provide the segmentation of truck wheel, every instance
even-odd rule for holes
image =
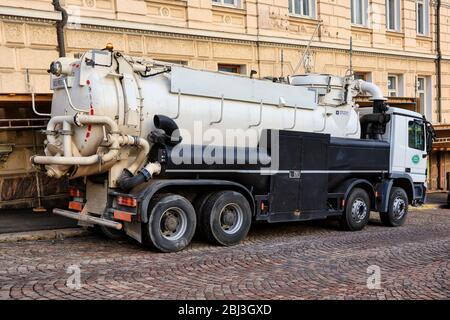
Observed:
[[[184,197],[178,195],[168,194],[154,200],[150,208],[149,222],[144,227],[145,236],[152,246],[163,252],[176,252],[181,250],[189,245],[194,235],[197,221],[195,211],[191,203]]]
[[[207,201],[214,193],[204,193],[198,196],[197,196],[194,202],[194,208],[196,212],[197,218],[199,220],[200,215]]]
[[[345,230],[352,231],[358,231],[363,229],[367,224],[369,220],[370,214],[370,199],[366,191],[359,188],[354,188],[351,192],[346,202],[346,207],[344,212],[341,218],[341,225]]]
[[[230,191],[221,191],[210,196],[206,202],[203,209],[200,214],[199,231],[203,237],[211,243],[226,246],[232,246],[241,242],[246,236],[250,228],[252,216],[250,205],[245,197],[238,192]]]
[[[94,226],[96,231],[97,231],[103,236],[111,240],[119,240],[123,238],[125,234],[124,234],[123,230],[118,230],[110,228],[103,226],[96,226],[98,225]]]
[[[408,203],[409,205],[408,197],[406,193],[402,188],[394,187],[391,192],[389,200],[388,212],[380,213],[380,218],[383,225],[391,227],[400,227],[405,223],[408,211]]]

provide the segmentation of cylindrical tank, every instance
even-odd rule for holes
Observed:
[[[325,133],[338,137],[360,138],[359,118],[351,99],[346,99],[351,92],[347,88],[347,78],[324,75],[293,76],[288,84],[252,79],[243,76],[195,70],[186,67],[151,61],[147,62],[109,51],[91,51],[84,54],[81,59],[63,59],[52,64],[52,88],[54,92],[51,117],[85,115],[105,117],[117,123],[118,132],[114,132],[104,123],[83,125],[75,120],[71,133],[71,157],[87,157],[107,152],[112,134],[139,136],[145,139],[155,128],[153,121],[154,115],[164,115],[173,119],[180,128],[184,143],[202,145],[206,144],[243,147],[257,147],[262,129],[273,129]],[[48,128],[50,146],[45,149],[48,157],[65,156],[57,150],[62,150],[64,130],[62,124],[58,124],[53,128]],[[117,161],[126,159],[133,146],[125,144],[117,157]],[[41,164],[51,165],[51,160],[43,161],[39,158]],[[61,171],[69,171],[68,166],[60,167]],[[248,139],[236,139],[243,136]]]

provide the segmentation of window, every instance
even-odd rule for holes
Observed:
[[[398,97],[403,95],[403,79],[402,75],[389,75],[388,78],[388,96],[393,97]]]
[[[393,31],[400,31],[400,0],[386,0],[386,25],[388,30]]]
[[[370,82],[372,81],[372,76],[370,72],[354,72],[354,76],[355,80],[362,80]]]
[[[416,110],[419,112],[424,115],[428,118],[431,118],[431,82],[431,77],[427,76],[419,76],[417,77],[417,81],[416,88],[417,96],[419,99],[419,110]]]
[[[417,0],[416,3],[416,12],[417,30],[417,34],[422,35],[428,35],[429,33],[429,0]]]
[[[408,144],[409,148],[417,149],[418,150],[425,150],[425,135],[424,126],[422,122],[418,121],[409,121],[408,130]]]
[[[396,76],[389,76],[388,79],[388,96],[393,97],[399,96],[398,95],[398,77]]]
[[[161,59],[155,58],[156,62],[157,61],[165,62],[175,64],[186,66],[188,65],[187,61],[179,60],[163,59]]]
[[[368,24],[368,0],[351,0],[351,16],[352,24],[357,25],[363,26],[367,26]]]
[[[241,2],[238,0],[212,0],[213,3],[224,5],[233,6],[238,7],[239,6],[239,2]]]
[[[218,64],[218,71],[230,73],[241,74],[245,74],[245,65],[241,65],[225,64]]]
[[[305,17],[314,18],[315,16],[315,0],[288,0],[289,10],[291,14]]]

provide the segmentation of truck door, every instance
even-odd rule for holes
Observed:
[[[415,183],[423,183],[426,181],[427,159],[427,153],[425,139],[426,130],[425,129],[425,122],[419,119],[410,118],[406,118],[408,131],[407,132],[408,140],[408,144],[406,149],[405,158],[405,171],[410,174],[412,178]]]
[[[391,172],[396,173],[405,173],[405,164],[406,150],[408,147],[408,133],[407,118],[403,116],[397,115],[392,115],[391,125],[388,127],[388,131],[386,135],[390,137],[391,151]]]

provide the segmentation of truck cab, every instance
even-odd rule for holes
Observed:
[[[431,151],[434,134],[433,128],[424,116],[416,112],[404,109],[389,107],[386,113],[389,116],[390,120],[386,127],[385,133],[381,135],[381,140],[388,142],[390,146],[390,157],[389,172],[391,177],[398,179],[408,179],[414,187],[409,197],[413,199],[412,204],[424,204],[427,186],[428,156]],[[361,117],[372,112],[372,108],[364,108],[360,110]]]

